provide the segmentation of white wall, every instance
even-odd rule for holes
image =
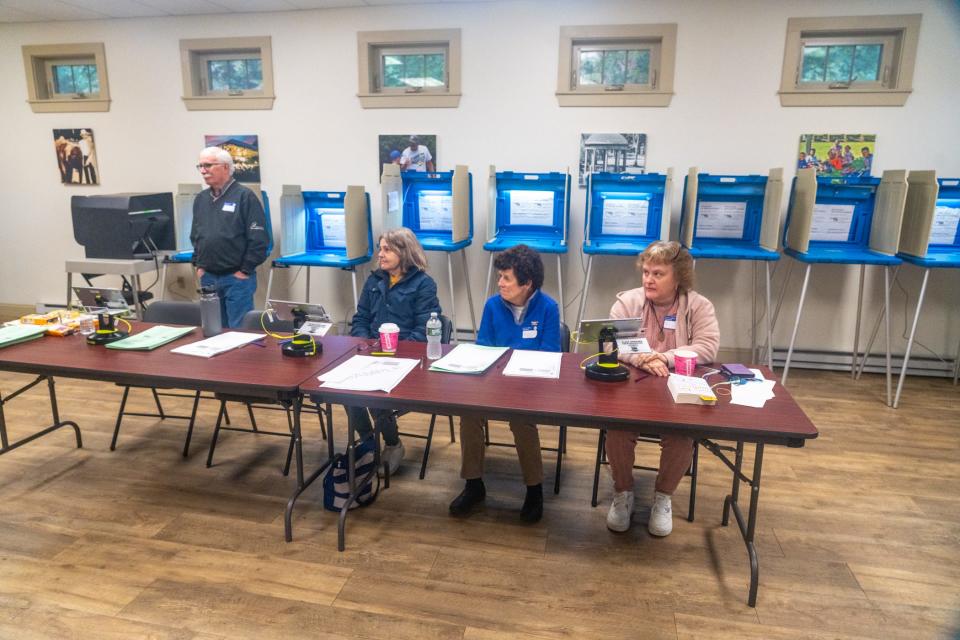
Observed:
[[[467,163],[474,173],[476,242],[468,251],[478,312],[488,256],[480,247],[486,223],[485,181],[488,164],[519,171],[576,170],[580,132],[640,131],[648,135],[648,170],[676,169],[672,237],[676,238],[683,177],[691,164],[713,173],[760,173],[782,165],[790,178],[801,132],[861,132],[878,134],[876,169],[936,169],[941,176],[960,176],[960,92],[955,62],[960,58],[960,5],[949,0],[849,0],[845,2],[695,1],[565,1],[435,4],[280,13],[85,22],[0,25],[0,112],[5,150],[0,159],[3,192],[0,282],[0,304],[58,300],[64,296],[63,260],[84,255],[71,236],[69,197],[74,194],[175,190],[177,183],[199,181],[193,166],[205,134],[259,134],[263,184],[273,200],[275,226],[282,183],[317,189],[342,189],[348,184],[365,184],[380,220],[376,148],[378,133],[436,132],[441,169]],[[777,97],[787,17],[923,12],[913,93],[903,108],[782,108]],[[559,25],[678,22],[675,98],[669,108],[558,108],[555,97]],[[361,110],[357,98],[356,31],[363,30],[461,27],[463,40],[463,98],[458,109]],[[277,99],[273,111],[187,112],[182,103],[178,41],[182,38],[272,35]],[[107,114],[33,114],[28,106],[20,46],[26,44],[104,41],[113,104]],[[847,350],[852,340],[858,273],[853,267],[817,267],[799,343],[803,349]],[[698,289],[717,303],[725,347],[748,346],[750,265],[701,262]],[[960,337],[960,273],[934,273],[918,338],[939,353],[953,352]],[[51,143],[52,128],[91,127],[95,133],[102,179],[100,187],[61,186]],[[632,259],[607,258],[597,261],[587,316],[604,316],[615,292],[636,285]],[[353,305],[345,273],[315,269],[312,293],[342,319]],[[579,249],[566,257],[564,278],[570,323],[578,308],[573,298],[583,279]],[[775,334],[779,346],[787,342],[800,285],[796,273]],[[584,191],[573,193],[571,247],[582,243]],[[868,274],[865,309],[878,309],[883,278]],[[914,305],[921,273],[908,265],[900,277]],[[444,258],[434,254],[434,269],[446,307]],[[897,334],[904,326],[904,295],[894,293]],[[465,296],[458,295],[459,325],[467,326]],[[552,263],[548,261],[547,292],[556,292]],[[777,290],[790,260],[783,260],[775,282]]]

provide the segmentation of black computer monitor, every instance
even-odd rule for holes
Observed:
[[[71,200],[73,228],[76,241],[84,247],[86,258],[119,259],[149,259],[159,253],[176,251],[172,192],[151,194],[133,193],[107,195],[73,196]]]

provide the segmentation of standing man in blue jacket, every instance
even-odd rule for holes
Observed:
[[[557,303],[541,290],[544,278],[544,266],[539,254],[528,246],[521,244],[505,251],[495,258],[494,265],[497,271],[499,294],[487,299],[476,344],[520,349],[557,352],[561,351],[559,309]],[[450,514],[457,516],[467,515],[484,500],[486,492],[482,478],[485,446],[481,415],[461,415],[461,449],[462,455],[461,476],[466,482],[465,488],[449,505]],[[514,439],[526,489],[526,495],[520,514],[521,520],[530,523],[540,521],[543,511],[543,466],[537,425],[515,420],[509,423]]]
[[[194,250],[192,261],[200,281],[201,287],[215,290],[220,299],[222,324],[226,327],[238,327],[244,315],[255,307],[253,299],[257,286],[256,267],[266,260],[269,243],[264,210],[257,196],[249,189],[233,179],[234,163],[229,153],[217,147],[208,147],[201,152],[197,167],[209,188],[202,191],[194,200],[192,225],[190,237]]]

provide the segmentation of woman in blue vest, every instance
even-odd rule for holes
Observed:
[[[379,326],[384,323],[395,323],[399,328],[399,339],[426,342],[426,323],[432,312],[441,313],[435,281],[426,273],[427,261],[424,251],[413,232],[406,228],[398,228],[383,233],[378,240],[378,269],[372,272],[364,285],[350,331],[351,336],[371,339],[379,338]],[[381,458],[387,463],[391,474],[398,470],[405,451],[399,437],[396,419],[392,411],[359,407],[346,407],[348,417],[359,437],[366,437],[372,430],[370,414],[376,422],[385,441]]]
[[[498,274],[499,294],[492,297],[485,304],[477,341],[479,345],[510,347],[515,349],[559,352],[561,348],[559,309],[557,303],[541,291],[544,277],[544,268],[539,253],[522,243],[499,254],[493,262]],[[449,505],[450,514],[458,516],[468,515],[484,499],[486,492],[482,477],[485,448],[482,418],[475,415],[462,417],[460,430],[462,458],[461,476],[466,482],[465,488]],[[526,489],[526,495],[520,514],[523,521],[532,523],[541,520],[543,509],[542,483],[543,467],[537,425],[515,420],[510,422]]]

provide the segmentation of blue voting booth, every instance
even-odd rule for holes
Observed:
[[[582,321],[588,295],[594,256],[637,256],[652,242],[667,238],[669,233],[670,203],[672,188],[672,168],[665,174],[637,174],[593,173],[588,178],[586,201],[583,252],[588,256],[587,269],[577,319],[578,325]]]
[[[770,170],[769,175],[716,175],[699,173],[695,167],[690,169],[685,181],[681,211],[680,236],[682,244],[687,247],[694,259],[743,260],[753,262],[753,295],[751,331],[751,362],[758,362],[758,350],[756,308],[757,276],[758,266],[762,262],[765,269],[765,297],[764,312],[767,365],[772,368],[771,278],[770,263],[779,260],[778,243],[783,170],[779,168]]]
[[[274,268],[306,267],[306,282],[305,301],[310,303],[310,270],[314,267],[337,268],[351,272],[355,308],[358,300],[357,267],[371,261],[373,244],[371,226],[370,199],[363,186],[348,186],[346,191],[301,191],[300,185],[284,185],[281,198],[281,256],[272,261],[266,299],[270,300]]]
[[[930,274],[932,269],[960,269],[960,178],[936,178],[936,171],[911,171],[907,180],[908,186],[898,255],[903,261],[923,269],[924,273],[892,406],[898,407]],[[879,317],[858,370],[858,376],[862,372],[881,321]],[[956,385],[960,371],[960,349],[954,361],[953,380]],[[881,316],[887,314],[885,308]]]
[[[477,327],[465,249],[472,244],[473,232],[472,179],[467,166],[458,164],[453,172],[433,172],[401,171],[398,165],[384,164],[381,179],[385,230],[402,226],[408,228],[416,235],[424,250],[446,253],[451,306],[449,312],[455,337],[457,329],[455,292],[452,262],[452,256],[456,251],[461,254],[465,289],[467,294],[473,334],[477,336]]]
[[[558,285],[558,298],[561,320],[564,321],[564,304],[561,265],[561,255],[568,253],[567,232],[569,221],[569,196],[571,181],[569,173],[552,172],[548,173],[526,173],[509,171],[497,172],[495,166],[490,166],[489,179],[488,240],[482,247],[490,253],[487,278],[484,292],[485,296],[490,296],[493,277],[494,254],[521,244],[529,246],[542,254],[554,254],[556,258]]]
[[[164,299],[167,269],[170,264],[188,264],[192,262],[194,249],[190,237],[193,219],[193,204],[196,197],[204,188],[201,184],[180,184],[175,199],[174,219],[176,240],[176,251],[172,254],[164,257],[162,266],[160,284],[160,299]],[[269,199],[266,191],[260,190],[260,199],[264,208],[266,224],[266,229],[269,238],[268,255],[272,252],[273,244],[273,235]],[[256,193],[256,185],[252,185]]]
[[[800,169],[793,182],[784,236],[784,251],[798,262],[807,264],[794,326],[785,362],[781,383],[786,382],[813,264],[848,264],[861,266],[857,318],[851,372],[856,367],[863,293],[864,270],[869,264],[884,268],[885,309],[889,307],[890,284],[890,268],[902,263],[896,255],[906,195],[906,171],[885,171],[882,180],[874,177],[817,178],[813,169]],[[886,329],[887,342],[887,392],[889,405],[891,376],[889,318]],[[790,272],[784,282],[784,292],[789,282]]]

